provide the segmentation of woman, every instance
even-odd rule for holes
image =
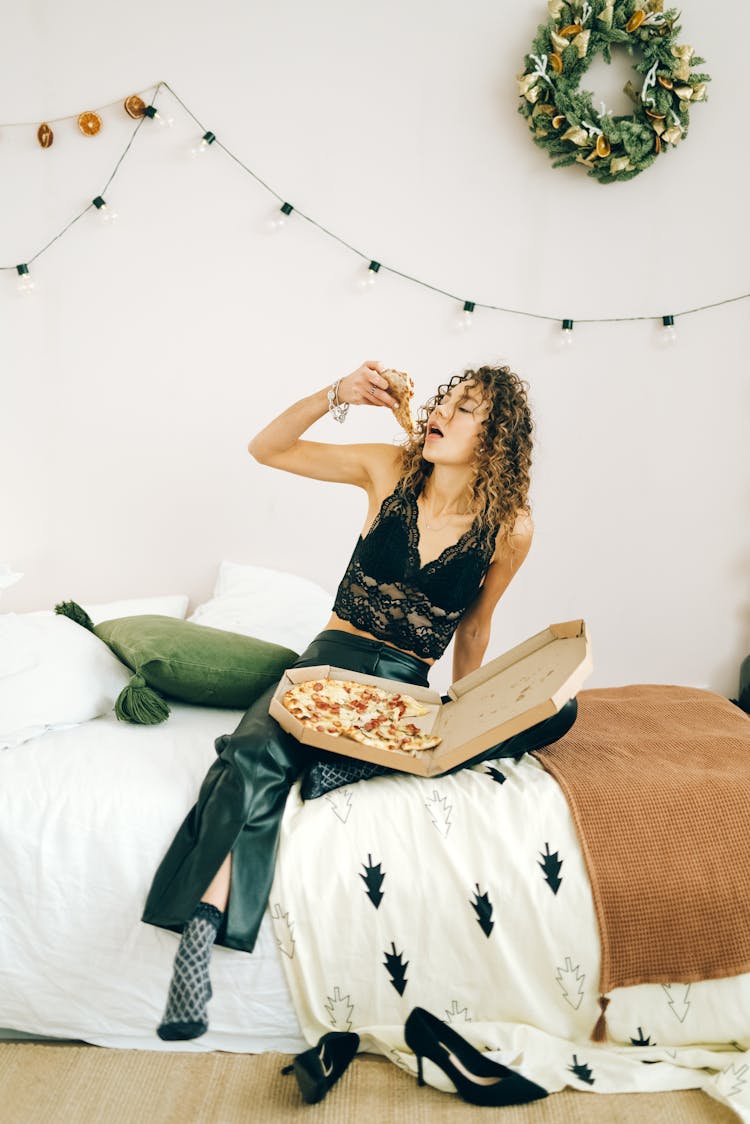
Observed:
[[[532,424],[523,382],[506,367],[484,367],[452,377],[420,413],[416,435],[399,448],[385,444],[328,444],[300,440],[301,435],[328,411],[341,422],[350,404],[395,407],[379,362],[367,362],[335,384],[293,404],[250,441],[249,452],[262,464],[312,478],[356,485],[367,492],[369,508],[364,528],[338,590],[329,622],[293,666],[327,664],[427,687],[429,669],[454,637],[453,678],[458,680],[480,666],[488,644],[494,608],[529,551],[533,529],[528,503]],[[142,918],[146,922],[182,932],[160,1037],[171,1040],[197,1037],[207,1029],[210,951],[214,942],[249,951],[253,949],[272,882],[279,825],[290,786],[315,757],[267,715],[273,687],[251,705],[234,734],[216,739],[218,758],[207,774],[198,797],[155,875]],[[559,714],[481,756],[516,755],[558,739],[576,719],[574,699]]]

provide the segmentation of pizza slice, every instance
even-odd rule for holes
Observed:
[[[364,702],[381,704],[384,708],[392,710],[397,717],[414,717],[426,715],[430,710],[410,695],[403,692],[394,692],[372,685],[363,684],[355,682],[347,682],[346,685],[353,698]]]
[[[326,726],[325,732],[340,734],[342,725],[348,725],[349,716],[347,713],[345,722],[340,721],[340,705],[335,701],[328,701],[324,696],[325,684],[321,681],[307,681],[295,685],[282,696],[282,703],[291,714],[304,724],[317,728],[316,724],[323,722]]]
[[[441,740],[439,736],[426,734],[413,727],[416,732],[413,733],[401,728],[396,724],[387,720],[374,728],[351,727],[343,731],[344,736],[367,746],[391,752],[395,751],[408,753],[412,755],[431,749],[438,745]]]
[[[411,411],[411,403],[414,393],[414,384],[410,376],[404,372],[393,369],[388,369],[381,373],[388,383],[388,391],[397,401],[397,406],[393,408],[393,413],[396,420],[410,437],[414,434],[416,430]]]
[[[403,735],[400,748],[404,752],[415,754],[430,750],[436,747],[441,742],[441,738],[437,735],[429,734],[421,730],[417,727],[407,727],[407,731]]]
[[[411,696],[404,693],[393,693],[391,696],[391,706],[399,711],[399,717],[418,717],[423,716],[429,713],[429,708],[424,706]]]

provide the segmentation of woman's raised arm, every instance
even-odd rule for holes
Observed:
[[[296,402],[272,421],[249,442],[248,451],[261,464],[315,479],[354,484],[366,488],[372,476],[373,460],[379,461],[386,446],[363,444],[340,445],[299,440],[301,435],[329,411],[328,387]],[[396,402],[387,391],[387,381],[382,375],[383,365],[370,360],[338,382],[338,403],[363,404],[393,408]]]

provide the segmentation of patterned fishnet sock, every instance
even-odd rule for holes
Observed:
[[[164,1040],[179,1040],[196,1038],[205,1033],[208,1027],[207,1014],[207,1004],[213,994],[209,977],[209,965],[211,949],[223,916],[222,912],[209,903],[201,902],[184,927],[175,960],[165,1013],[162,1022],[157,1029],[158,1036]]]

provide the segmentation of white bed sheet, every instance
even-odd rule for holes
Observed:
[[[54,731],[0,754],[0,1026],[41,1036],[81,1040],[103,1046],[194,1051],[298,1051],[305,1046],[280,963],[280,955],[267,913],[253,955],[216,947],[213,954],[209,1033],[192,1043],[162,1043],[154,1031],[162,1017],[178,936],[139,921],[152,874],[194,800],[206,771],[215,758],[214,738],[235,728],[242,713],[174,704],[168,722],[150,728],[119,722],[113,714],[67,729]]]

